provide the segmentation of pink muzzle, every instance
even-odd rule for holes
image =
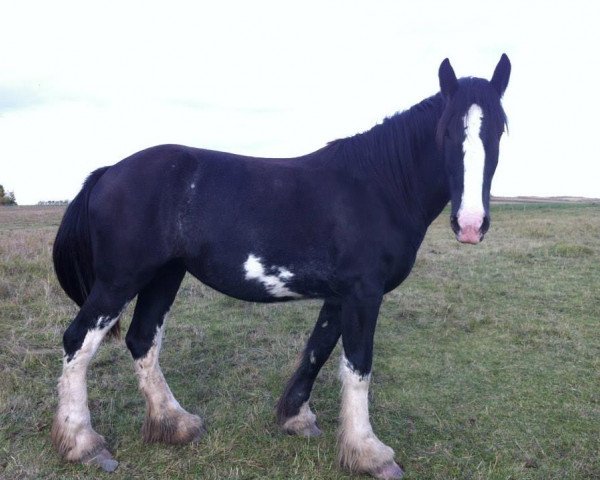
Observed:
[[[462,243],[473,244],[479,244],[483,236],[481,229],[483,222],[483,214],[463,213],[465,214],[459,214],[458,219],[459,230],[457,234],[457,240]]]
[[[482,235],[479,228],[472,227],[468,227],[460,230],[457,236],[458,241],[462,243],[473,244],[478,244],[481,240]]]

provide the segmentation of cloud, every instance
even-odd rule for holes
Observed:
[[[0,31],[0,45],[11,45],[0,55],[0,172],[3,182],[14,188],[20,203],[73,196],[88,172],[99,166],[113,163],[137,150],[157,143],[172,142],[259,156],[290,156],[309,152],[331,140],[363,131],[396,111],[403,110],[438,90],[437,69],[442,59],[449,56],[458,76],[474,75],[489,78],[503,50],[512,58],[513,73],[505,98],[511,133],[503,141],[500,164],[494,183],[495,194],[582,194],[600,197],[594,128],[600,105],[596,95],[595,46],[600,43],[600,34],[594,25],[593,2],[544,4],[506,0],[499,9],[473,0],[408,2],[312,1],[297,4],[267,0],[208,2],[123,2],[118,5],[59,0],[39,4],[33,16],[29,2],[11,2],[2,17],[7,20]]]
[[[40,91],[39,87],[33,86],[20,86],[0,85],[0,114],[1,116],[4,112],[30,108],[34,106],[40,105],[46,101]]]

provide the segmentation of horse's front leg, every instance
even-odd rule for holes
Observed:
[[[343,350],[340,368],[340,377],[342,384],[342,401],[340,419],[340,428],[338,436],[338,457],[340,465],[353,471],[368,473],[380,479],[400,479],[404,473],[394,460],[394,451],[379,440],[373,431],[369,420],[368,395],[371,373],[373,350],[373,338],[382,295],[378,293],[368,295],[364,293],[366,289],[361,287],[361,294],[349,295],[342,303],[342,332]]]
[[[321,431],[317,426],[315,414],[310,409],[309,400],[315,379],[337,343],[341,333],[341,305],[338,299],[327,299],[322,307],[316,324],[301,357],[296,371],[289,381],[283,394],[277,405],[277,414],[278,422],[286,433],[309,437],[320,435]]]

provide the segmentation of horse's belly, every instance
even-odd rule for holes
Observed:
[[[213,256],[206,256],[188,260],[186,264],[188,271],[203,283],[226,295],[246,301],[259,302],[275,302],[306,298],[324,298],[332,295],[330,268],[322,264],[314,262],[301,262],[296,259],[285,261],[269,261],[266,256],[250,253],[241,258],[233,254],[228,257],[217,258]]]

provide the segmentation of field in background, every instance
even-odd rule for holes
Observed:
[[[411,277],[399,288],[386,296],[376,336],[371,412],[374,428],[380,438],[394,448],[410,479],[600,479],[600,206],[596,204],[522,204],[493,204],[491,230],[483,244],[476,247],[460,245],[454,240],[444,214],[429,231]],[[63,207],[0,208],[0,478],[188,478],[339,479],[352,477],[335,469],[335,440],[340,390],[336,375],[339,351],[334,354],[317,381],[312,402],[324,436],[308,440],[282,435],[274,423],[274,405],[317,316],[319,302],[299,302],[282,305],[256,305],[228,299],[187,277],[169,317],[161,359],[164,373],[181,405],[207,419],[208,433],[198,445],[175,447],[143,444],[139,435],[145,407],[137,388],[131,360],[123,342],[104,343],[92,364],[89,379],[89,403],[95,429],[105,436],[120,465],[112,477],[83,466],[61,463],[50,444],[49,433],[56,402],[55,384],[61,369],[61,336],[76,310],[57,285],[50,262],[51,246]],[[127,329],[131,308],[122,325]]]
[[[596,198],[577,197],[567,196],[545,197],[527,196],[505,197],[495,196],[491,198],[492,203],[501,204],[529,203],[546,204],[575,204],[600,205],[600,199]]]

